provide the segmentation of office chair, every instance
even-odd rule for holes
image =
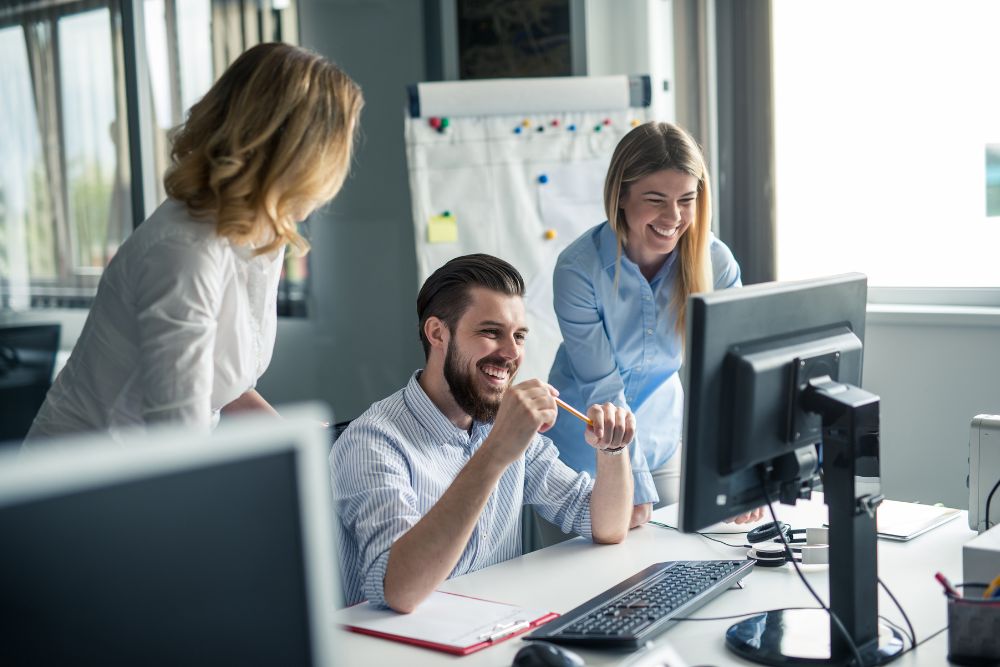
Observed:
[[[24,438],[44,400],[50,386],[60,339],[60,324],[55,324],[0,327],[0,444],[18,444]]]
[[[344,431],[348,427],[352,420],[346,420],[334,424],[331,429],[332,431],[331,444],[337,440]]]

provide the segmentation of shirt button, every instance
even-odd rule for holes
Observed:
[[[650,328],[646,330],[647,335],[652,335],[653,333],[653,329]]]
[[[643,295],[643,300],[648,301],[651,299],[650,295]]]

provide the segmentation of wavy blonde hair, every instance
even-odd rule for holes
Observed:
[[[671,301],[677,314],[676,327],[683,340],[685,331],[687,297],[693,293],[710,291],[713,285],[711,261],[709,251],[711,215],[711,191],[708,171],[701,151],[692,137],[679,127],[665,122],[649,122],[633,128],[617,145],[612,157],[604,186],[604,206],[609,223],[617,238],[616,283],[622,254],[627,238],[628,229],[621,203],[631,183],[656,172],[668,169],[677,170],[695,177],[698,181],[694,221],[678,242],[678,278],[675,283]]]
[[[360,88],[346,73],[316,53],[284,43],[265,43],[245,51],[190,110],[185,123],[172,131],[172,163],[164,179],[167,195],[184,203],[193,217],[215,221],[217,234],[239,244],[255,246],[255,254],[265,254],[291,243],[303,254],[310,246],[298,232],[297,222],[340,190],[348,172],[363,98]]]

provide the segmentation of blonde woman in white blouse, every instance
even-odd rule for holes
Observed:
[[[317,54],[293,46],[275,43],[255,46],[240,56],[191,110],[185,123],[173,133],[172,164],[164,178],[168,199],[128,237],[105,270],[85,326],[66,365],[51,388],[26,440],[26,447],[44,437],[70,432],[104,430],[160,422],[179,422],[207,432],[217,423],[220,411],[253,410],[275,412],[254,387],[270,362],[275,337],[277,289],[285,246],[291,244],[304,253],[309,246],[297,232],[297,223],[338,192],[347,173],[363,98],[360,89],[344,72]]]

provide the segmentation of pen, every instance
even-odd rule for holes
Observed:
[[[1000,576],[996,576],[985,590],[983,594],[983,598],[990,599],[996,597],[1000,597]]]
[[[934,576],[937,581],[942,585],[949,596],[956,598],[962,597],[960,593],[941,572],[936,572]]]
[[[587,424],[593,426],[592,420],[590,419],[584,414],[574,408],[556,396],[555,401],[557,405]]]

